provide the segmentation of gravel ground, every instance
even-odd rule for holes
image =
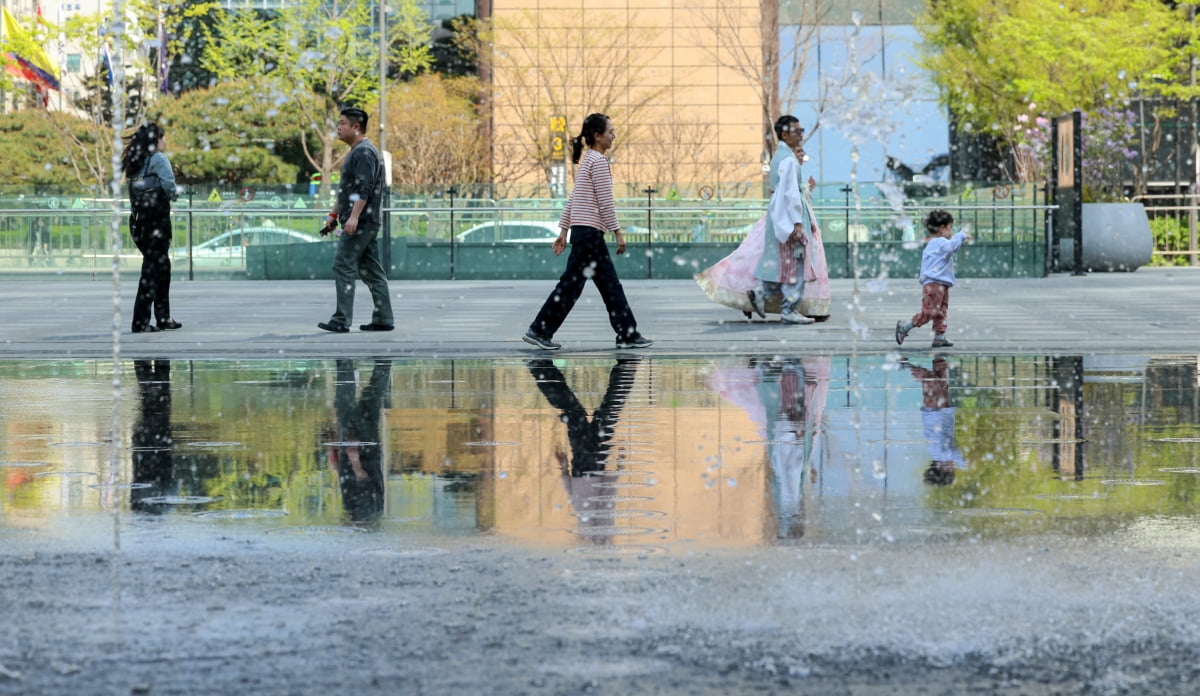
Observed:
[[[150,532],[122,540],[122,550],[94,550],[29,534],[0,537],[0,694],[364,693],[369,694],[716,694],[743,693],[879,694],[1195,694],[1200,680],[1200,647],[1194,627],[1200,617],[1200,571],[1188,553],[1147,544],[1040,538],[1015,542],[843,548],[800,546],[658,554],[643,557],[512,546],[498,538],[433,539],[425,546],[372,536],[292,538],[230,535],[195,544]]]

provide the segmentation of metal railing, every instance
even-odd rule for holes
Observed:
[[[1044,241],[1046,205],[1038,187],[975,187],[954,194],[890,204],[883,195],[842,196],[836,184],[819,187],[814,202],[826,244],[905,244],[919,242],[926,237],[920,219],[935,207],[950,210],[960,224],[969,225],[977,241],[1023,244]],[[245,269],[245,244],[266,243],[272,235],[242,236],[239,244],[211,246],[223,236],[233,239],[238,230],[273,230],[290,233],[295,241],[320,241],[317,232],[332,201],[287,190],[238,197],[200,191],[186,193],[173,207],[174,246],[171,253],[177,269]],[[0,271],[47,269],[97,275],[111,273],[113,255],[110,239],[113,215],[111,198],[0,197]],[[618,214],[631,244],[738,244],[764,214],[767,200],[743,199],[726,201],[676,200],[646,196],[618,200]],[[409,243],[460,244],[459,235],[487,224],[537,223],[552,239],[564,201],[553,199],[526,199],[506,201],[433,195],[407,198],[394,194],[387,210],[391,237],[408,237]],[[124,242],[119,262],[123,268],[140,266],[141,257],[128,238],[126,208],[120,221]]]
[[[1200,193],[1180,193],[1176,194],[1154,194],[1138,196],[1131,199],[1144,205],[1154,239],[1153,265],[1181,265],[1200,266],[1200,230],[1197,225],[1200,214]]]

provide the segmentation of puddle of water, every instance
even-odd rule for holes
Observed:
[[[1200,417],[1196,359],[1139,357],[1140,372],[1116,380],[1081,357],[967,356],[899,363],[882,356],[760,359],[725,356],[641,359],[588,357],[554,360],[180,361],[122,365],[122,459],[114,469],[106,434],[113,415],[106,364],[92,362],[0,361],[0,533],[29,528],[38,533],[75,534],[89,514],[119,514],[128,527],[170,519],[215,536],[245,528],[247,534],[306,537],[368,534],[393,541],[376,552],[403,555],[438,547],[438,538],[478,535],[587,553],[641,556],[681,548],[738,547],[783,543],[925,544],[949,535],[1096,535],[1128,527],[1131,519],[1192,522],[1200,511]]]

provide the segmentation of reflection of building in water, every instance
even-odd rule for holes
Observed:
[[[434,365],[394,372],[393,395],[397,405],[387,413],[392,449],[388,503],[390,516],[432,519],[439,528],[476,529],[544,543],[575,545],[579,540],[579,521],[564,481],[559,455],[570,452],[571,444],[559,410],[550,406],[524,365],[473,361],[439,361]],[[613,481],[593,480],[590,485],[604,487],[624,505],[654,511],[654,518],[623,518],[623,522],[657,530],[644,538],[621,538],[626,543],[658,542],[664,536],[725,544],[761,544],[768,502],[761,493],[766,486],[762,447],[742,444],[757,437],[744,411],[730,407],[702,386],[708,360],[661,372],[649,360],[642,364],[617,431],[609,443],[608,467],[646,473]],[[613,361],[582,358],[554,361],[581,405],[595,409],[609,386]],[[600,514],[588,519],[599,526]]]
[[[1194,513],[1194,475],[1166,469],[1200,466],[1196,356],[1102,356],[1066,357],[954,355],[947,360],[950,391],[956,405],[956,443],[971,464],[950,487],[929,487],[921,480],[929,459],[920,411],[924,396],[921,384],[884,357],[802,359],[804,422],[788,425],[813,441],[800,483],[768,456],[767,415],[756,390],[763,373],[742,359],[667,358],[642,361],[608,445],[602,476],[622,475],[586,482],[611,491],[616,512],[652,512],[652,517],[619,520],[651,531],[628,544],[683,544],[677,548],[754,545],[779,538],[779,509],[802,521],[805,543],[918,525],[935,526],[948,509],[1036,507],[1043,494],[1069,494],[1091,501],[1079,513]],[[579,545],[581,525],[576,502],[599,494],[569,489],[560,460],[571,453],[570,431],[523,364],[512,359],[458,360],[419,359],[394,361],[377,442],[384,443],[385,510],[409,532],[474,534],[481,531],[536,544]],[[252,362],[182,361],[170,365],[170,390],[164,364],[145,361],[130,367],[122,392],[126,437],[139,449],[136,478],[155,487],[142,494],[221,496],[214,508],[286,509],[294,522],[333,523],[342,512],[342,491],[327,469],[330,416],[337,389],[329,360]],[[43,470],[102,472],[112,414],[111,379],[97,362],[29,361],[0,366],[0,431],[4,436],[0,514],[41,524],[61,511],[100,510],[103,502],[81,479],[41,476]],[[573,356],[552,363],[589,416],[603,401],[612,381],[613,358]],[[1122,496],[1100,480],[1163,478],[1162,495],[1145,488]],[[1080,459],[1070,460],[1079,439],[1087,440],[1087,476],[1076,481]],[[164,432],[171,436],[173,467],[154,460]],[[125,456],[114,483],[132,481],[135,456]],[[44,467],[5,466],[20,459],[48,462]],[[359,390],[366,386],[370,364],[363,362]],[[604,510],[585,521],[601,529]]]

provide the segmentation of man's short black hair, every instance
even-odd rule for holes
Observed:
[[[365,132],[367,127],[368,115],[364,110],[356,107],[348,107],[341,110],[340,114],[345,117],[352,124],[357,124],[361,132]]]

